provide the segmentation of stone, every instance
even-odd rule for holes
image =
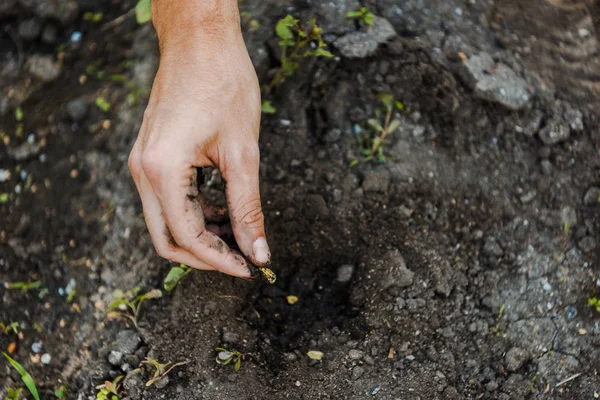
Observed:
[[[583,115],[581,111],[573,108],[569,103],[558,100],[553,103],[551,110],[551,115],[545,125],[539,130],[538,135],[544,144],[549,145],[553,145],[559,143],[568,139],[573,132],[580,132],[584,130]]]
[[[373,24],[370,29],[369,34],[376,40],[378,44],[384,43],[392,39],[397,36],[397,34],[392,25],[388,20],[382,17],[378,16],[374,16],[373,20]]]
[[[55,62],[51,56],[38,55],[34,55],[28,60],[27,64],[27,68],[28,72],[32,75],[32,77],[44,83],[52,82],[56,80],[60,74],[62,67],[61,62]]]
[[[362,351],[355,349],[351,349],[348,354],[349,358],[353,360],[359,360],[363,358],[364,354]]]
[[[114,350],[109,353],[108,358],[109,363],[113,365],[118,366],[120,365],[123,358],[123,353],[119,351],[114,351]]]
[[[324,138],[326,142],[331,143],[338,141],[340,138],[342,133],[341,129],[337,128],[333,128],[335,129],[332,129],[326,134]]]
[[[545,127],[540,130],[538,134],[540,138],[545,144],[550,145],[558,143],[567,140],[570,136],[570,130],[568,126],[560,121],[552,120],[547,123]]]
[[[122,353],[122,355],[128,355],[133,354],[142,343],[142,339],[140,335],[136,332],[132,330],[121,331],[117,336],[117,338],[110,346],[111,350]]]
[[[389,170],[381,168],[365,172],[362,183],[362,189],[366,192],[387,192],[390,182],[390,174]]]
[[[513,347],[506,353],[505,358],[506,369],[510,372],[514,372],[520,369],[525,363],[531,359],[531,354],[526,350],[517,347]]]
[[[354,271],[354,267],[355,266],[348,264],[340,266],[337,270],[337,281],[342,283],[346,283],[350,281],[353,275]]]
[[[383,258],[384,268],[386,268],[388,272],[385,282],[387,287],[394,286],[394,285],[402,288],[411,286],[413,283],[415,273],[408,268],[404,259],[398,250],[390,250]]]
[[[376,51],[379,45],[385,43],[397,35],[391,23],[384,18],[375,16],[373,24],[368,32],[354,32],[346,34],[334,42],[334,46],[341,52],[344,57],[351,58],[364,58],[373,55]]]
[[[458,74],[461,78],[474,92],[476,97],[488,101],[500,104],[513,111],[522,109],[528,105],[531,99],[527,82],[506,65],[501,63],[495,63],[489,54],[481,52],[472,56],[466,61],[462,62],[458,70]]]
[[[166,375],[165,376],[155,383],[154,386],[158,389],[162,389],[166,387],[169,383],[169,377],[170,376]]]
[[[20,23],[18,27],[18,31],[19,37],[26,41],[32,41],[37,39],[41,33],[42,27],[40,22],[37,18],[33,17],[34,18],[29,18],[24,20]]]
[[[70,117],[73,121],[78,122],[82,120],[86,116],[88,109],[88,105],[87,101],[83,98],[80,98],[69,101],[67,104],[67,111]]]
[[[365,371],[363,367],[359,366],[355,366],[352,370],[352,374],[351,376],[353,380],[358,380],[363,375]]]
[[[596,187],[590,187],[585,194],[584,199],[583,199],[585,204],[589,206],[598,205],[600,205],[600,188]]]
[[[240,338],[239,334],[233,332],[227,331],[223,333],[222,338],[223,342],[228,343],[236,343],[238,342]]]

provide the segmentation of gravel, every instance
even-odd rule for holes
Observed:
[[[116,340],[112,343],[109,348],[113,351],[122,353],[122,355],[128,355],[133,354],[142,343],[142,339],[140,335],[136,332],[132,330],[127,330],[119,332]]]
[[[222,338],[223,342],[228,343],[236,343],[238,342],[240,338],[239,334],[232,332],[231,332],[228,331],[223,333]]]
[[[391,23],[384,18],[375,16],[373,24],[369,32],[352,32],[338,39],[334,42],[334,46],[339,50],[344,57],[351,58],[364,58],[373,55],[376,51],[379,45],[384,43],[393,38],[397,35]]]
[[[365,371],[365,370],[363,367],[359,366],[355,366],[352,370],[352,372],[351,376],[353,380],[357,380],[361,377],[362,377]]]
[[[506,353],[505,358],[506,367],[509,372],[514,372],[520,369],[525,363],[531,359],[531,354],[526,350],[517,347],[513,347]]]
[[[513,111],[522,109],[529,104],[531,97],[529,91],[527,82],[506,65],[501,63],[495,63],[489,54],[482,52],[472,56],[467,60],[461,63],[458,73],[461,78],[474,92],[475,96],[483,100],[494,102],[502,105]]]
[[[364,352],[356,349],[351,349],[348,354],[349,358],[353,360],[359,360],[363,358],[364,354]]]
[[[38,55],[34,55],[28,60],[27,64],[27,68],[28,72],[32,75],[32,77],[44,83],[48,83],[52,82],[56,80],[60,74],[62,67],[59,62],[55,62],[51,56]]]
[[[388,288],[392,286],[397,286],[401,288],[408,287],[413,284],[414,276],[414,272],[408,268],[403,257],[397,249],[387,252],[381,260],[380,260],[387,272],[387,278],[383,280],[385,287]]]
[[[348,264],[340,266],[337,270],[337,281],[342,283],[346,283],[350,281],[353,275],[354,271],[354,267],[355,266]]]

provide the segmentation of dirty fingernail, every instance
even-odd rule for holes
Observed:
[[[258,263],[265,264],[269,263],[270,259],[270,251],[266,240],[263,236],[254,241],[253,246],[253,254],[254,258]]]

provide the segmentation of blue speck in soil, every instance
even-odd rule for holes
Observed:
[[[27,170],[24,169],[20,171],[19,175],[21,180],[26,180],[28,176],[28,174]]]
[[[567,308],[567,319],[568,321],[572,321],[575,317],[577,315],[577,311],[575,307],[571,306]]]
[[[32,342],[31,348],[34,353],[38,353],[40,352],[42,348],[42,344],[38,342],[34,342],[33,344]]]
[[[81,41],[82,37],[82,36],[81,32],[77,31],[76,31],[71,34],[71,38],[70,39],[72,43],[78,43]]]
[[[64,287],[63,289],[62,287],[58,289],[58,293],[60,296],[64,296],[65,292]]]
[[[30,134],[29,136],[28,134],[27,141],[28,143],[33,144],[35,141],[35,136],[34,134]]]

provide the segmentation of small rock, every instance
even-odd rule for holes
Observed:
[[[340,138],[342,133],[341,129],[338,128],[334,128],[329,131],[324,137],[325,141],[330,143],[338,141]]]
[[[169,377],[170,376],[166,375],[153,385],[158,389],[162,389],[166,387],[169,383]]]
[[[60,74],[62,67],[61,63],[53,60],[51,56],[35,55],[28,60],[27,65],[27,69],[30,74],[36,79],[44,83],[52,82],[56,80]]]
[[[348,354],[349,358],[353,360],[359,360],[363,358],[364,354],[362,351],[355,349],[351,349]]]
[[[584,203],[589,206],[596,205],[600,205],[600,188],[596,187],[590,187],[585,194],[584,199]]]
[[[551,121],[546,124],[546,126],[540,130],[538,134],[540,138],[545,144],[550,145],[555,144],[568,139],[570,135],[570,130],[568,126],[564,124],[559,121]]]
[[[41,32],[42,27],[40,22],[37,18],[33,17],[25,20],[20,23],[18,27],[18,34],[23,40],[30,41],[36,40],[39,36]]]
[[[127,330],[119,332],[116,340],[111,344],[110,349],[114,351],[122,353],[122,355],[126,355],[133,354],[142,343],[142,339],[140,335],[136,332],[132,330]]]
[[[397,34],[394,29],[391,23],[386,19],[378,16],[374,16],[373,20],[373,24],[369,33],[379,44],[384,43],[392,39],[397,36]]]
[[[584,236],[578,243],[579,248],[583,251],[587,253],[589,253],[593,251],[596,247],[596,243],[594,237],[590,236]]]
[[[380,44],[384,43],[391,39],[397,35],[390,22],[384,18],[375,16],[373,24],[369,32],[352,32],[338,39],[334,42],[334,46],[341,52],[344,57],[351,58],[364,58],[374,54]]]
[[[390,182],[390,174],[389,170],[385,169],[377,169],[365,172],[362,184],[362,187],[365,192],[387,192]]]
[[[569,306],[567,310],[567,319],[568,321],[572,321],[576,316],[577,314],[577,310],[575,307],[571,306]]]
[[[348,264],[340,266],[337,270],[337,281],[342,283],[346,283],[350,281],[353,275],[354,270],[354,266],[349,264]]]
[[[521,368],[525,363],[531,359],[530,353],[526,350],[517,347],[513,347],[506,353],[505,358],[506,367],[509,372],[514,372]]]
[[[481,99],[498,103],[512,110],[519,110],[525,107],[530,101],[530,95],[527,82],[516,74],[514,71],[504,64],[500,63],[495,63],[489,54],[482,52],[472,56],[467,60],[461,63],[459,70],[459,75],[474,92],[476,96]]]
[[[51,360],[51,355],[47,353],[46,353],[42,355],[40,361],[44,364],[46,365],[50,364]]]
[[[359,366],[355,366],[352,371],[352,378],[353,380],[357,380],[363,375],[365,371],[363,367]]]
[[[128,398],[132,400],[140,400],[142,397],[142,393],[145,388],[145,384],[139,376],[138,374],[128,374],[124,381],[123,386],[127,393]]]
[[[56,25],[49,23],[44,28],[41,35],[41,39],[43,43],[48,44],[54,44],[57,42],[58,32]]]
[[[318,217],[323,218],[327,217],[329,214],[329,210],[326,202],[323,196],[319,194],[314,194],[306,196],[305,200],[306,208],[306,213],[309,217],[314,218]]]
[[[79,98],[69,101],[67,104],[67,111],[70,117],[73,121],[78,122],[82,120],[87,113],[88,105],[87,101],[83,98]]]
[[[493,392],[497,390],[499,386],[496,380],[491,380],[486,386],[486,391],[491,392]]]
[[[388,288],[392,286],[407,287],[412,286],[415,273],[408,268],[404,259],[397,249],[390,251],[384,255],[381,260],[384,268],[388,271],[384,284],[385,288]]]
[[[10,179],[12,175],[10,171],[6,169],[0,169],[0,183],[5,182]]]
[[[109,363],[115,366],[119,366],[120,365],[123,358],[123,353],[119,351],[114,351],[114,350],[109,353],[108,358]]]
[[[371,356],[365,355],[364,357],[364,361],[367,365],[371,365],[371,366],[375,365],[375,361]]]
[[[236,343],[238,342],[240,338],[239,334],[233,332],[227,331],[223,333],[222,338],[223,342],[228,343]]]

